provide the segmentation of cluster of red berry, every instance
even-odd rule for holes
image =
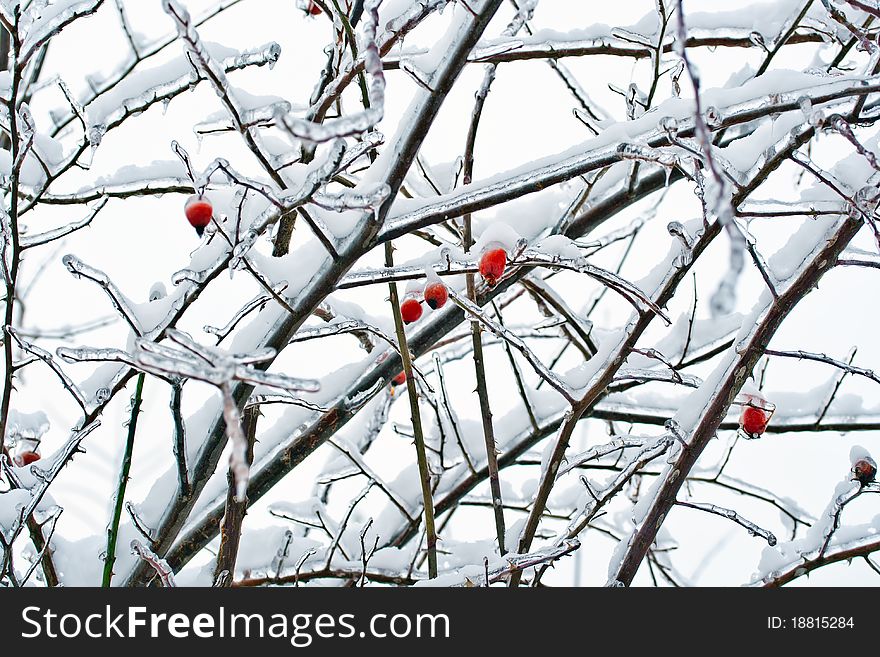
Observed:
[[[422,302],[426,303],[431,309],[436,310],[442,308],[448,301],[448,291],[445,285],[438,280],[429,280],[421,294],[417,292],[409,292],[401,304],[400,309],[403,322],[409,324],[419,320],[423,313]],[[489,286],[495,286],[505,270],[507,262],[507,254],[503,247],[487,248],[481,255],[479,266],[479,272]],[[406,380],[406,372],[401,372],[392,379],[392,386],[402,385]]]
[[[443,307],[448,299],[448,291],[444,284],[437,280],[427,282],[421,296],[416,292],[409,292],[401,305],[401,313],[404,323],[409,324],[418,320],[422,315],[422,309],[421,305],[423,301],[432,309],[436,310]],[[507,254],[503,248],[492,248],[483,252],[479,265],[479,272],[489,286],[494,286],[503,274],[507,263]]]
[[[443,307],[448,300],[448,293],[447,289],[443,283],[439,281],[429,281],[426,285],[421,295],[416,292],[409,292],[404,300],[401,304],[401,315],[405,324],[409,324],[418,320],[421,316],[423,311],[421,304],[423,300],[430,308],[435,310]]]

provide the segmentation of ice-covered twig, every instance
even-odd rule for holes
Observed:
[[[376,39],[378,52],[380,56],[388,53],[393,46],[431,14],[451,2],[453,0],[421,0],[413,3],[400,14],[387,22],[384,33]],[[368,53],[364,50],[355,61],[348,61],[341,69],[334,80],[328,82],[318,90],[320,94],[307,113],[306,118],[311,121],[316,121],[321,119],[343,91],[359,73],[365,70]]]
[[[434,368],[438,381],[438,388],[440,405],[451,427],[460,451],[470,471],[475,474],[473,460],[466,447],[462,439],[459,419],[457,414],[450,402],[447,390],[446,385],[442,362],[439,355],[436,351],[433,355]]]
[[[544,379],[568,401],[573,404],[576,399],[572,389],[561,379],[544,365],[535,353],[517,336],[509,330],[492,319],[478,306],[450,288],[449,298],[493,333],[510,344],[522,354],[538,375]]]
[[[320,390],[320,383],[313,379],[302,379],[256,369],[252,364],[274,359],[274,350],[265,349],[248,354],[230,354],[217,348],[197,343],[187,334],[174,328],[167,331],[168,337],[184,348],[176,349],[142,339],[137,340],[136,362],[148,371],[198,379],[219,387],[225,383],[236,380],[288,391],[316,392]]]
[[[562,539],[577,537],[597,515],[606,503],[615,496],[632,477],[649,463],[665,454],[676,441],[669,435],[664,435],[643,446],[601,491],[594,492],[584,484],[590,493],[589,497],[561,535]]]
[[[224,382],[220,387],[223,403],[223,415],[231,448],[229,465],[234,481],[235,498],[239,501],[245,501],[250,469],[247,457],[248,451],[248,443],[241,426],[241,422],[237,404],[232,394],[229,382]]]
[[[801,555],[796,559],[782,567],[777,569],[760,579],[752,581],[749,585],[770,588],[780,587],[802,576],[808,575],[812,572],[824,566],[870,555],[880,550],[880,540],[874,533],[870,533],[865,536],[830,546],[821,557],[816,556],[816,551]]]
[[[36,345],[32,344],[21,337],[16,330],[11,327],[6,327],[6,332],[18,345],[22,350],[27,352],[45,363],[56,375],[65,389],[69,392],[81,409],[85,415],[88,409],[92,406],[91,402],[87,400],[80,389],[61,368],[49,352]]]
[[[215,327],[210,325],[206,325],[202,328],[205,332],[216,336],[218,345],[233,331],[238,324],[250,314],[255,311],[261,310],[273,299],[273,295],[260,294],[246,304],[238,311],[233,316],[223,327]],[[274,294],[279,295],[288,287],[288,283],[282,283],[272,287]]]
[[[637,436],[624,436],[626,437],[615,438],[607,443],[595,447],[568,458],[566,462],[566,466],[559,470],[559,477],[589,462],[618,451],[622,451],[629,448],[635,448],[644,447],[646,438]]]
[[[319,413],[326,413],[330,409],[303,399],[284,394],[276,394],[262,394],[252,395],[244,408],[254,408],[265,405],[279,404],[283,404],[301,407]]]
[[[224,516],[221,522],[221,538],[217,553],[216,564],[214,570],[215,586],[229,586],[233,577],[242,534],[242,525],[247,509],[246,491],[247,477],[253,458],[253,453],[257,424],[260,413],[259,409],[254,408],[245,411],[244,427],[241,429],[244,446],[233,443],[228,476],[228,484]],[[237,407],[231,397],[227,398],[227,387],[223,388],[224,398],[224,416],[227,415],[225,407],[229,401],[237,414]],[[245,451],[243,461],[239,461],[242,456],[235,454],[242,446]],[[228,577],[224,579],[222,573],[227,573]]]
[[[774,534],[764,529],[744,518],[734,510],[718,506],[714,504],[689,502],[678,500],[675,505],[699,510],[726,518],[732,521],[746,529],[750,535],[760,537],[767,541],[768,545],[772,546],[776,545],[777,540]]]
[[[800,360],[808,360],[827,364],[842,370],[847,373],[852,375],[865,377],[877,383],[880,383],[880,376],[870,369],[855,366],[850,363],[832,358],[824,354],[808,352],[802,350],[788,351],[784,351],[773,349],[764,349],[766,355],[779,357],[792,358]]]
[[[461,587],[474,586],[478,584],[486,585],[506,580],[516,574],[521,574],[526,569],[555,561],[575,551],[580,548],[580,542],[576,539],[570,539],[557,546],[545,548],[526,554],[513,554],[504,556],[505,565],[490,567],[488,571],[488,582],[476,582],[469,577],[465,577],[461,582],[448,584],[453,587]]]
[[[858,40],[865,51],[870,53],[874,53],[876,49],[875,45],[868,38],[862,30],[857,27],[849,20],[844,12],[832,6],[830,0],[821,0],[822,4],[832,19],[841,25],[851,33]]]
[[[85,107],[116,87],[132,73],[137,65],[157,55],[177,40],[176,30],[173,35],[164,35],[150,43],[143,43],[136,50],[131,59],[108,75],[99,80],[93,76],[86,76],[89,83],[89,89],[81,104]],[[244,0],[220,0],[194,21],[194,26],[199,27],[228,9],[238,4]],[[54,127],[50,134],[55,137],[77,117],[73,113],[63,118],[56,119]]]
[[[371,480],[351,501],[335,535],[327,551],[327,555],[325,559],[325,568],[330,569],[334,554],[338,548],[344,532],[353,514],[355,509],[370,491],[375,484],[375,482]],[[364,572],[366,569],[366,563],[364,563]]]
[[[226,77],[226,73],[222,65],[215,60],[207,50],[187,9],[176,0],[163,0],[163,9],[174,20],[180,38],[185,45],[191,62],[202,71],[212,85],[234,124],[236,130],[241,133],[248,147],[260,163],[266,174],[282,189],[286,187],[285,183],[272,165],[259,143],[252,128],[247,123],[244,108],[235,96],[233,90]],[[277,46],[275,58],[277,59]]]
[[[321,143],[344,137],[371,131],[384,115],[385,80],[377,42],[378,7],[382,0],[366,0],[364,7],[365,17],[363,31],[365,44],[363,57],[365,70],[370,77],[369,94],[369,105],[363,112],[349,116],[320,123],[295,117],[285,112],[276,112],[275,118],[277,126],[294,138],[314,143]]]
[[[875,153],[864,146],[856,136],[851,125],[842,115],[836,113],[827,117],[823,123],[824,126],[837,132],[853,145],[853,146],[869,163],[874,169],[880,171],[880,164]]]
[[[528,166],[472,184],[439,197],[406,204],[391,214],[380,235],[380,240],[395,239],[414,230],[502,203],[607,166],[620,160],[617,144],[600,135],[580,148],[561,153]],[[816,84],[807,89],[769,95],[756,83],[754,87],[755,95],[748,100],[730,98],[730,104],[716,106],[721,118],[713,130],[719,131],[758,119],[790,111],[800,111],[801,101],[807,97],[814,106],[880,91],[880,76],[870,76],[855,80],[817,79]],[[666,118],[656,112],[637,120],[638,134],[633,134],[634,126],[627,126],[632,139],[652,146],[661,146],[668,143],[668,134],[660,125]],[[679,137],[692,135],[695,129],[693,117],[682,113],[677,116]]]
[[[338,450],[366,477],[398,508],[405,518],[411,521],[414,519],[408,504],[400,495],[393,490],[366,464],[361,456],[350,448],[350,446],[342,442],[331,440],[330,444]]]
[[[5,540],[11,545],[30,519],[34,511],[38,508],[49,488],[60,472],[68,463],[76,452],[81,451],[80,444],[90,433],[100,426],[100,422],[96,420],[80,429],[75,430],[60,450],[55,453],[51,464],[41,465],[38,472],[35,465],[33,471],[38,483],[30,490],[31,498],[22,508],[19,520],[10,528],[0,528],[0,533],[5,533]]]
[[[101,287],[107,295],[114,307],[128,324],[136,336],[143,336],[145,331],[129,301],[110,278],[103,272],[86,264],[73,255],[65,255],[62,260],[63,264],[75,278],[82,278],[92,281]]]
[[[840,518],[845,506],[861,495],[863,491],[863,485],[859,482],[853,482],[848,489],[836,496],[830,506],[826,511],[825,526],[822,537],[822,543],[818,553],[817,559],[821,559],[824,555],[831,541],[834,534],[838,529],[840,525]]]
[[[36,24],[37,30],[32,28],[20,45],[16,65],[19,69],[23,68],[40,48],[65,28],[80,18],[93,14],[100,8],[105,0],[85,0],[75,3],[71,3],[64,10],[57,13],[50,20]]]
[[[77,231],[90,225],[93,220],[106,205],[108,200],[107,198],[102,198],[91,211],[88,215],[79,220],[64,226],[33,235],[23,235],[20,241],[20,245],[22,249],[26,249],[44,245],[67,236]]]
[[[658,370],[638,368],[620,368],[614,378],[614,383],[627,382],[647,383],[648,382],[666,382],[693,388],[699,387],[703,382],[700,378],[692,375],[682,374],[670,367],[668,370]]]
[[[166,560],[159,557],[149,548],[145,546],[139,541],[135,539],[131,543],[132,554],[135,554],[152,568],[162,583],[164,587],[176,587],[173,572]]]

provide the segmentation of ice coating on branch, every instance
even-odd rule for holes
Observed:
[[[852,474],[847,470],[847,476],[835,487],[828,504],[818,520],[807,531],[803,537],[778,544],[775,548],[769,547],[764,549],[756,571],[751,578],[753,583],[771,580],[784,570],[803,563],[807,560],[816,558],[839,547],[843,548],[873,539],[880,534],[880,516],[875,517],[873,522],[851,526],[844,525],[841,521],[844,506],[855,498],[861,491],[861,484],[853,479]]]
[[[384,113],[385,78],[376,40],[377,25],[379,14],[378,10],[382,0],[367,0],[364,4],[363,40],[362,47],[364,54],[364,68],[370,79],[368,90],[369,98],[369,106],[362,112],[342,118],[329,120],[319,123],[296,117],[280,110],[275,113],[277,126],[295,138],[314,143],[319,143],[357,134],[371,130],[382,120]]]
[[[125,78],[111,90],[87,104],[85,109],[90,125],[96,129],[114,124],[127,114],[141,111],[159,101],[169,100],[200,81],[202,77],[196,74],[185,58],[178,58],[151,68],[137,70]],[[257,49],[241,52],[213,43],[204,43],[205,52],[218,61],[225,73],[253,65],[260,66],[274,63],[280,55],[279,45],[272,43]]]
[[[67,26],[80,18],[94,13],[103,4],[104,0],[56,0],[52,2],[42,2],[30,3],[29,9],[22,14],[20,22],[20,32],[26,35],[20,48],[20,60],[28,60],[40,46]],[[12,6],[8,11],[12,12]]]
[[[28,490],[14,489],[0,494],[0,533],[2,533],[5,541],[8,542],[21,517],[21,513],[29,504],[32,498],[31,494]]]

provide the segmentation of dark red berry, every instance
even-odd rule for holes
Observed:
[[[446,303],[448,299],[448,291],[445,285],[439,281],[435,281],[427,284],[424,291],[424,299],[430,308],[435,310],[443,307]]]
[[[191,195],[185,205],[185,215],[190,224],[195,228],[198,235],[202,236],[205,228],[210,222],[213,215],[213,209],[212,205],[208,199],[201,195]]]
[[[876,463],[869,456],[856,461],[853,466],[853,473],[858,481],[864,486],[874,481],[877,471]]]
[[[754,406],[746,405],[742,413],[741,424],[744,431],[748,434],[754,436],[759,436],[763,434],[769,422],[770,417],[768,413],[762,409]]]
[[[414,298],[409,298],[404,300],[400,308],[403,321],[407,324],[417,321],[421,316],[423,311],[420,302]]]
[[[321,14],[322,10],[320,6],[315,2],[311,1],[308,4],[306,11],[311,15],[316,16]]]
[[[28,450],[15,455],[13,459],[16,466],[23,467],[28,465],[36,461],[40,460],[41,456],[36,452]]]
[[[484,252],[481,257],[479,267],[480,273],[490,287],[495,286],[500,278],[503,274],[507,263],[507,256],[506,251],[502,248],[494,248]]]
[[[397,386],[403,385],[406,381],[406,375],[405,371],[402,371],[392,379],[392,385]]]

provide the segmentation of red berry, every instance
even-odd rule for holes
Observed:
[[[495,286],[505,270],[507,259],[506,251],[502,248],[494,248],[484,252],[481,257],[479,267],[480,273],[490,287]]]
[[[877,471],[876,463],[869,456],[856,461],[853,466],[853,472],[857,480],[864,486],[874,481]]]
[[[208,199],[201,195],[191,195],[185,205],[185,215],[190,224],[195,228],[198,235],[200,236],[204,233],[204,229],[210,222],[213,215],[213,209],[212,205]]]
[[[409,298],[404,300],[400,308],[403,321],[407,324],[417,321],[421,316],[423,311],[420,302],[414,298]]]
[[[403,385],[406,381],[406,375],[405,371],[402,371],[392,379],[392,385],[397,386]]]
[[[37,453],[33,451],[24,451],[14,456],[13,461],[17,467],[24,467],[36,461],[40,460],[41,456]]]
[[[308,4],[306,11],[311,15],[316,16],[321,14],[322,10],[320,6],[316,3],[311,0]]]
[[[748,434],[754,436],[759,436],[763,434],[769,422],[770,417],[768,413],[762,409],[747,404],[744,409],[742,414],[741,423],[743,430]]]
[[[424,298],[429,307],[435,310],[443,307],[446,303],[448,299],[448,293],[447,289],[443,283],[435,281],[427,284],[424,291]]]

